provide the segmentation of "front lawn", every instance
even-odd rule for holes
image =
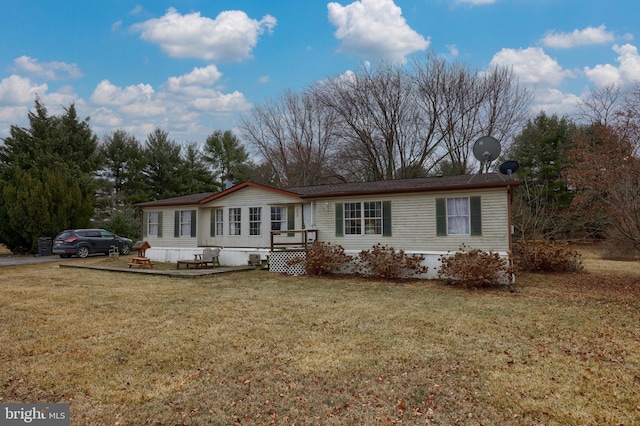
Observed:
[[[449,287],[435,281],[408,282],[400,285],[346,278],[330,279],[287,277],[263,271],[240,272],[197,279],[183,279],[41,265],[2,267],[0,278],[0,402],[71,402],[71,425],[100,424],[219,425],[245,424],[314,425],[377,424],[581,424],[638,424],[640,408],[640,276],[603,272],[580,275],[525,275],[519,278],[515,293],[499,288],[478,291]]]

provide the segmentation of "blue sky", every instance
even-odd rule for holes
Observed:
[[[608,84],[624,85],[640,79],[640,0],[348,0],[332,2],[315,0],[139,0],[15,0],[2,3],[0,17],[0,138],[7,137],[10,125],[27,125],[27,114],[38,95],[52,115],[61,113],[63,108],[74,102],[81,117],[91,116],[90,123],[98,137],[121,128],[143,140],[155,127],[168,131],[173,140],[202,142],[215,130],[236,129],[240,116],[266,100],[278,98],[287,89],[297,91],[323,78],[336,76],[382,58],[395,61],[407,61],[429,49],[483,71],[493,64],[511,65],[522,84],[530,85],[535,89],[534,112],[543,109],[550,113],[571,114],[588,89]]]

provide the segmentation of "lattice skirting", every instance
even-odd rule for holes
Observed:
[[[269,257],[269,271],[292,275],[305,275],[306,273],[304,260],[306,259],[306,252],[303,250],[285,250],[281,251],[272,251]],[[297,259],[302,259],[302,261],[296,262]]]

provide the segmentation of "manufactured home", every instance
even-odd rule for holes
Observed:
[[[306,246],[316,240],[342,246],[347,254],[357,255],[361,250],[368,250],[378,243],[411,253],[422,254],[429,269],[426,278],[435,278],[439,265],[438,258],[459,249],[463,243],[468,248],[497,252],[505,256],[511,248],[511,195],[518,182],[499,174],[484,174],[421,178],[280,188],[247,181],[218,192],[196,194],[136,204],[142,211],[142,238],[150,244],[147,256],[156,261],[172,262],[193,257],[207,247],[221,247],[219,262],[223,265],[245,265],[251,261],[268,262],[271,270],[294,273],[301,272],[288,270],[287,259],[304,251]]]

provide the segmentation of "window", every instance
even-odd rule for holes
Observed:
[[[461,234],[466,235],[470,234],[469,198],[447,198],[447,233],[450,235]]]
[[[155,211],[156,212],[149,212],[148,215],[148,235],[151,236],[158,236],[159,226],[159,212]]]
[[[362,225],[361,220],[361,203],[344,203],[344,224],[345,234],[350,235],[357,235],[361,234]]]
[[[197,210],[184,210],[182,211],[175,211],[174,228],[174,237],[196,237],[196,230]]]
[[[382,202],[363,202],[364,220],[364,230],[365,234],[382,234],[382,223],[383,219],[382,210]]]
[[[280,206],[271,206],[271,231],[287,230],[287,208]]]
[[[353,235],[376,235],[391,236],[391,202],[387,201],[383,202],[379,201],[370,201],[366,202],[336,203],[336,236]]]
[[[241,235],[241,208],[229,208],[229,235]]]
[[[481,197],[453,197],[451,198],[442,198],[436,199],[436,227],[438,236],[455,235],[482,235],[481,206]]]
[[[218,236],[222,236],[224,227],[223,220],[223,209],[216,209],[215,212],[215,235]]]
[[[253,236],[261,234],[261,207],[249,207],[249,234]]]
[[[187,210],[180,212],[180,236],[191,236],[191,218],[192,216],[191,211]]]

